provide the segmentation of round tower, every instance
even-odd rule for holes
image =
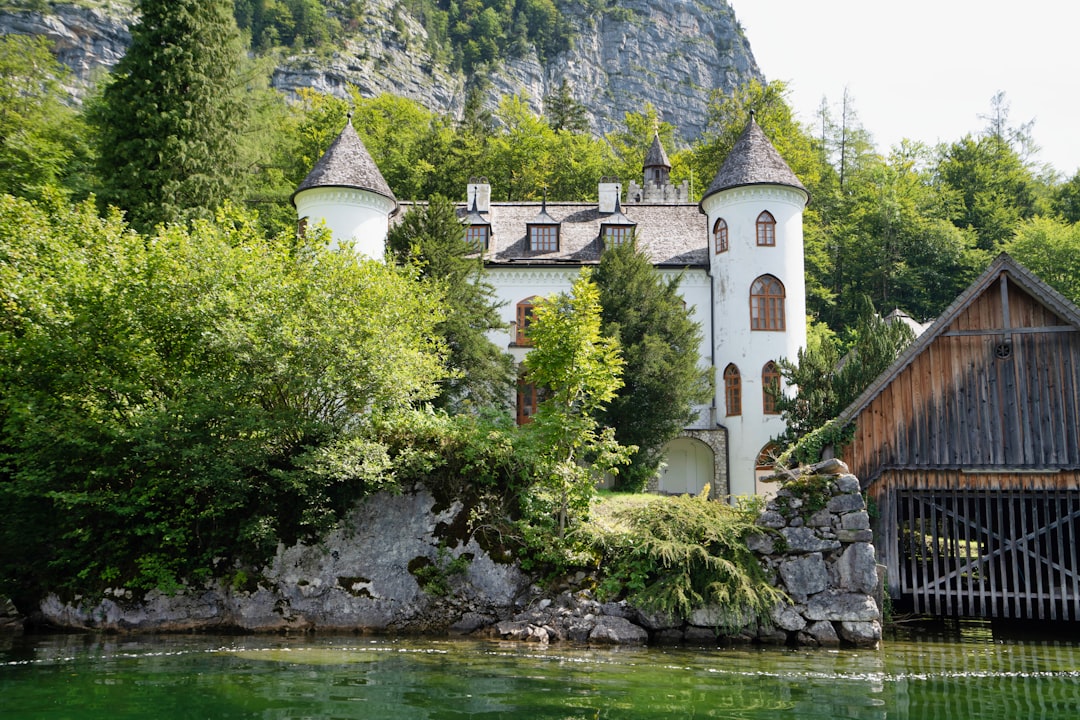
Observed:
[[[357,251],[370,258],[383,259],[390,217],[398,211],[399,207],[395,197],[352,125],[351,115],[345,127],[290,198],[296,208],[300,231],[323,223],[332,233],[334,246],[343,239],[352,239]]]
[[[806,303],[802,214],[810,196],[752,117],[700,202],[701,211],[708,216],[710,265],[713,285],[715,323],[714,342],[717,421],[728,430],[730,493],[749,494],[772,488],[758,488],[756,478],[771,450],[769,441],[785,429],[767,387],[781,383],[775,363],[782,357],[795,361],[806,340]]]

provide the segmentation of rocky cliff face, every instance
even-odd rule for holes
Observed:
[[[575,98],[584,105],[594,131],[604,133],[619,126],[626,112],[639,111],[649,102],[690,141],[705,128],[709,95],[715,89],[725,94],[752,78],[763,79],[747,42],[726,0],[620,0],[617,13],[592,11],[576,3],[566,13],[575,33],[571,49],[542,63],[535,53],[508,60],[480,74],[487,107],[494,108],[502,95],[526,95],[535,111],[543,112],[543,100],[566,79]],[[360,31],[343,42],[333,54],[310,52],[282,57],[274,74],[274,86],[288,92],[307,87],[344,97],[348,84],[355,85],[365,97],[387,92],[411,98],[434,111],[460,116],[465,102],[466,76],[439,64],[426,49],[427,34],[420,22],[392,0],[368,0]],[[132,19],[131,2],[113,2],[96,9],[54,2],[48,12],[0,11],[0,33],[42,34],[53,40],[60,60],[72,68],[79,90],[88,86],[100,72],[117,63],[130,40],[127,28]]]

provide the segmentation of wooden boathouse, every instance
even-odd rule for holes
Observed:
[[[840,416],[854,426],[854,436],[841,454],[879,509],[876,543],[879,560],[888,567],[887,586],[894,601],[917,612],[945,616],[1080,620],[1080,361],[1080,309],[1004,253]]]

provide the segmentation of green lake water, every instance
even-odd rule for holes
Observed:
[[[135,718],[585,718],[936,718],[949,719],[1080,718],[1080,637],[1074,625],[1061,626],[1054,640],[1003,640],[987,627],[975,624],[947,635],[927,633],[888,638],[879,651],[682,648],[603,649],[512,643],[358,637],[196,636],[34,636],[0,639],[0,718],[69,718],[81,720]]]

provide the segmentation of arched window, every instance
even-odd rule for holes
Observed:
[[[750,302],[751,330],[780,331],[785,330],[785,290],[783,284],[776,278],[770,275],[763,275],[755,280],[752,284],[750,294]]]
[[[774,362],[770,361],[763,366],[762,375],[763,401],[763,410],[764,414],[778,414],[777,401],[778,395],[780,391],[780,382],[781,378],[779,370],[777,366]]]
[[[723,218],[718,218],[713,227],[713,233],[715,252],[718,254],[728,250],[728,227],[726,222]]]
[[[756,470],[761,471],[772,471],[775,466],[775,462],[781,453],[780,445],[770,442],[759,452],[756,462]]]
[[[741,376],[737,367],[733,364],[729,364],[724,372],[725,397],[726,413],[727,416],[737,416],[741,415]]]
[[[764,211],[758,215],[756,223],[757,246],[776,246],[775,228],[776,222],[773,216],[768,211]]]
[[[516,332],[514,344],[520,346],[531,346],[532,342],[527,332],[532,320],[535,296],[532,296],[517,303],[516,322]]]

